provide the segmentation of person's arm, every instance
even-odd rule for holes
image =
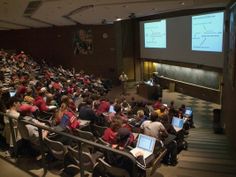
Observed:
[[[137,162],[137,166],[142,169],[145,170],[146,169],[146,165],[144,157],[142,151],[141,153],[140,151],[136,153],[135,156]]]

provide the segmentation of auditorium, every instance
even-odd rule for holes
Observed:
[[[33,177],[155,177],[236,177],[236,111],[233,101],[236,97],[236,0],[230,0],[65,0],[0,0],[0,176]]]

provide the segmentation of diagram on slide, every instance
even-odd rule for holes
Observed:
[[[205,15],[193,16],[192,19],[192,50],[203,51],[222,52],[223,38],[223,30],[224,16],[223,11],[219,13],[209,14]]]
[[[145,23],[144,26],[144,34],[145,48],[166,48],[166,20],[162,20],[157,22]]]

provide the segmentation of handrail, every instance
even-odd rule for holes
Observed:
[[[180,83],[188,85],[197,87],[201,88],[206,89],[217,92],[220,92],[220,89],[216,89],[208,87],[195,84],[194,83],[186,82],[178,80],[163,76],[156,76],[160,79],[163,79],[178,83]]]
[[[23,122],[25,122],[24,123],[32,125],[38,128],[39,134],[40,145],[43,146],[42,130],[47,130],[47,131],[55,133],[59,135],[65,136],[74,140],[78,142],[78,146],[80,147],[85,143],[93,146],[99,148],[116,153],[126,157],[131,160],[133,165],[132,170],[132,177],[136,177],[136,161],[135,157],[130,154],[126,152],[111,148],[112,147],[102,145],[85,139],[63,132],[58,131],[50,127],[46,126],[39,125],[29,121],[25,120],[18,120]],[[83,177],[84,177],[84,173],[82,165],[83,165],[82,153],[81,147],[78,153],[79,153],[79,159],[81,163],[79,163],[80,169],[80,175]],[[9,120],[10,124],[11,132],[15,132],[14,131],[12,120],[12,119],[16,119],[15,118],[7,113],[4,113],[0,112],[0,115],[3,115],[8,117],[10,121]],[[41,154],[43,158],[43,163],[45,158],[44,155],[43,148],[41,147]],[[13,142],[14,148],[14,149],[18,148],[16,146],[16,142]],[[13,141],[16,141],[15,137],[14,136]],[[16,134],[12,133],[12,137]],[[46,170],[45,168],[44,166],[44,170]]]

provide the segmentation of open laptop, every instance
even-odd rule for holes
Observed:
[[[146,158],[153,154],[154,149],[156,140],[155,138],[142,134],[139,134],[138,140],[135,148],[130,151],[135,157],[138,152],[144,153],[143,154],[144,159],[148,159]]]
[[[177,132],[183,129],[184,119],[181,119],[177,117],[173,117],[172,122],[172,124],[174,128],[176,131]]]
[[[16,95],[16,91],[9,91],[10,97],[14,97]]]
[[[189,107],[187,107],[184,114],[185,116],[190,117],[192,116],[192,109]]]

